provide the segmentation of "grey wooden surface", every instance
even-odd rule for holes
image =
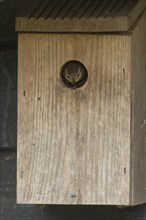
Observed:
[[[0,220],[47,220],[45,219],[54,220],[77,220],[81,219],[88,220],[146,220],[146,204],[138,206],[125,208],[126,209],[120,209],[114,206],[76,206],[64,206],[54,205],[46,206],[42,211],[38,206],[34,205],[17,205],[16,202],[16,132],[16,126],[17,104],[17,36],[14,30],[14,19],[15,13],[19,11],[20,6],[21,6],[29,0],[0,0],[0,135],[0,183]]]
[[[120,209],[114,206],[80,206],[76,205],[71,206],[53,205],[47,206],[43,209],[41,209],[35,205],[17,205],[16,202],[16,137],[16,133],[17,97],[17,46],[11,45],[7,46],[7,45],[0,46],[0,50],[1,58],[0,64],[4,64],[0,68],[0,111],[0,133],[3,134],[0,139],[0,145],[1,149],[0,154],[0,220],[38,220],[42,219],[59,220],[72,219],[76,220],[80,219],[111,220],[146,220],[146,204],[138,206],[125,208],[126,209]]]
[[[4,128],[0,127],[0,132],[5,135],[0,137],[1,141],[0,148],[1,146],[0,157],[0,220],[36,220],[43,219],[58,220],[73,219],[75,220],[80,219],[111,220],[146,220],[146,204],[138,206],[125,208],[126,209],[120,209],[114,206],[81,206],[75,205],[71,206],[53,205],[49,205],[42,209],[35,205],[17,205],[16,202],[16,136],[16,124],[17,106],[16,107],[17,96],[17,46],[11,45],[0,46],[0,52],[2,56],[3,68],[0,68],[0,108],[1,112],[0,119],[0,125],[5,125]],[[11,86],[9,85],[9,81],[11,82]],[[7,95],[9,90],[9,96]],[[10,99],[9,103],[7,99]],[[7,117],[3,116],[6,114]]]
[[[46,219],[53,220],[78,220],[82,219],[87,220],[146,220],[146,205],[141,205],[133,207],[129,207],[124,209],[120,209],[114,206],[104,206],[96,205],[92,206],[64,205],[49,205],[42,209],[35,205],[17,205],[16,202],[16,151],[7,151],[3,149],[0,154],[1,168],[1,173],[0,190],[1,188],[0,197],[0,214],[1,220],[18,220],[16,219],[23,220],[48,220]]]

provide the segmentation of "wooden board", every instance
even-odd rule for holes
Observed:
[[[132,8],[134,9],[129,13],[128,18],[127,24],[128,26],[129,31],[135,30],[134,29],[136,25],[139,21],[141,17],[144,13],[146,9],[146,2],[145,0],[143,1],[139,0],[136,6],[137,7]]]
[[[110,0],[98,1],[89,0],[85,1],[62,1],[58,2],[57,0],[52,2],[48,1],[43,1],[38,4],[38,2],[36,3],[32,11],[32,7],[29,6],[30,11],[16,18],[16,31],[23,32],[85,32],[94,32],[125,32],[132,31],[133,27],[137,21],[142,15],[145,9],[146,5],[145,0],[135,0],[123,1],[125,0],[117,1]]]
[[[19,34],[19,48],[18,52],[19,56],[18,79],[18,144],[17,177],[17,203],[66,204],[111,204],[128,205],[130,196],[130,85],[130,60],[131,36],[112,35],[48,34]],[[89,73],[88,81],[84,86],[76,90],[71,90],[63,85],[60,78],[60,69],[65,62],[74,59],[81,61],[86,67]]]
[[[107,220],[107,216],[110,220],[114,219],[123,220],[123,215],[125,220],[145,220],[146,212],[146,204],[133,207],[129,207],[122,209],[118,208],[115,206],[98,205],[94,206],[82,206],[74,205],[76,206],[60,205],[46,205],[42,210],[38,205],[28,204],[24,205],[16,204],[16,152],[4,152],[3,153],[1,149],[0,159],[1,163],[1,173],[0,186],[1,190],[0,209],[0,218],[3,220],[41,220],[49,220],[47,219],[54,220],[65,220],[69,219],[74,220],[78,220],[82,219],[87,220],[91,219],[92,214],[92,220]]]
[[[37,19],[33,18],[29,19],[19,17],[21,18],[16,18],[16,31],[21,32],[51,32],[49,33],[56,32],[56,33],[63,32],[73,32],[84,33],[91,32],[89,33],[102,32],[119,32],[126,31],[128,30],[127,19],[126,17],[114,18],[116,19],[111,18],[103,19],[105,18],[93,19],[95,18],[87,19],[84,18],[80,19],[76,18],[72,19],[67,18],[63,19],[53,19],[55,20],[50,19],[44,20],[43,18]]]
[[[146,132],[145,128],[146,124],[146,52],[145,47],[146,41],[146,30],[145,15],[144,15],[137,26],[132,35],[132,47],[131,54],[132,59],[131,66],[132,70],[131,74],[132,78],[131,87],[132,92],[131,113],[131,120],[132,118],[131,125],[131,170],[132,168],[131,177],[131,204],[138,204],[146,202],[146,159],[145,161],[146,153],[146,143],[143,142],[146,137]]]

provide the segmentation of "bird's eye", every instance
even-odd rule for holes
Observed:
[[[70,79],[71,78],[69,74],[65,75],[68,76],[66,77]]]
[[[77,73],[76,77],[79,78],[80,77],[80,73]]]

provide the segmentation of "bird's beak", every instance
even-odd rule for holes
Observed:
[[[73,79],[73,88],[75,88],[75,81]]]

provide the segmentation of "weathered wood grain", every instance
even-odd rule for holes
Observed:
[[[146,158],[145,160],[146,154],[146,141],[144,144],[144,140],[146,137],[146,132],[145,128],[146,124],[146,44],[146,26],[145,15],[144,15],[135,29],[132,35],[131,50],[131,59],[132,57],[131,66],[131,96],[132,94],[131,101],[131,182],[131,204],[138,204],[146,202]]]
[[[0,156],[1,166],[1,177],[0,186],[1,192],[0,207],[1,213],[0,218],[6,220],[22,220],[26,219],[37,220],[57,220],[64,219],[81,220],[79,219],[89,220],[92,214],[92,220],[102,220],[100,219],[106,220],[108,215],[110,219],[114,219],[123,220],[123,215],[125,219],[132,220],[138,220],[140,219],[145,220],[146,212],[146,204],[133,207],[129,207],[124,209],[120,209],[113,206],[100,205],[98,206],[76,206],[74,207],[66,205],[47,205],[44,209],[40,209],[38,205],[22,205],[16,204],[16,159],[15,152],[1,152]]]
[[[78,32],[78,33],[82,32],[86,33],[93,32],[91,33],[100,32],[117,32],[128,31],[127,18],[128,17],[118,17],[114,19],[109,17],[110,18],[97,18],[99,19],[92,18],[88,19],[84,18],[80,19],[76,18],[71,19],[69,18],[59,19],[61,18],[53,19],[49,18],[45,20],[44,18],[38,18],[40,19],[33,18],[29,19],[24,17],[19,17],[21,18],[16,18],[16,31],[23,32],[57,32],[55,33],[61,32],[65,32],[63,33],[70,32]]]
[[[136,0],[130,1],[123,1],[118,2],[110,1],[90,1],[88,0],[83,3],[77,0],[75,6],[74,4],[70,5],[70,2],[62,1],[58,5],[54,0],[52,3],[47,1],[43,1],[36,10],[36,6],[30,15],[22,14],[21,16],[16,18],[16,31],[23,32],[57,32],[55,33],[62,32],[78,32],[78,33],[82,32],[86,33],[105,32],[130,32],[133,28],[135,26],[135,22],[141,17],[145,9],[146,5],[145,0],[141,0],[137,1]]]
[[[133,8],[133,10],[131,10],[128,16],[128,22],[127,20],[128,25],[128,29],[130,30],[134,30],[135,27],[139,20],[142,16],[144,12],[146,9],[146,1],[144,0],[139,0],[136,6],[136,7]]]
[[[105,204],[128,205],[130,196],[130,97],[130,83],[131,78],[130,74],[131,62],[131,37],[118,35],[58,34],[19,34],[18,99],[18,138],[17,183],[17,203],[24,203],[59,204]],[[74,59],[81,61],[86,67],[89,73],[88,80],[84,86],[76,90],[69,89],[64,86],[60,79],[60,69],[65,62]]]

